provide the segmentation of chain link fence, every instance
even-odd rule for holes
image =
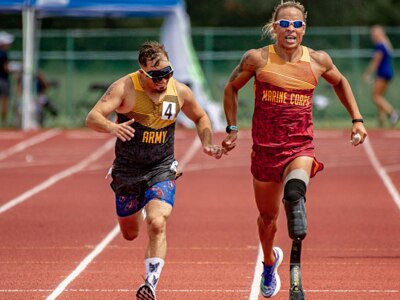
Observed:
[[[137,50],[140,44],[148,40],[159,40],[160,33],[158,29],[83,30],[42,30],[39,34],[37,46],[39,49],[38,68],[50,83],[48,95],[57,111],[56,115],[48,114],[45,119],[44,126],[82,127],[87,113],[111,83],[120,77],[137,69]],[[352,87],[364,117],[371,120],[370,125],[374,127],[377,112],[371,98],[371,86],[362,82],[362,75],[373,54],[373,47],[367,27],[323,27],[307,28],[303,44],[317,50],[323,50],[330,54],[339,70],[347,77]],[[239,62],[244,52],[249,49],[262,47],[272,42],[261,38],[261,28],[192,28],[193,44],[202,65],[205,76],[215,102],[222,105],[223,88],[233,69]],[[315,92],[315,99],[314,117],[317,124],[340,124],[341,120],[348,119],[347,113],[336,97],[331,87],[322,79]],[[14,72],[12,76],[13,90],[11,101],[14,110],[9,117],[9,123],[18,126],[20,98],[17,92],[17,84],[22,55],[22,32],[9,30],[16,38],[9,52]],[[250,82],[239,93],[239,123],[243,126],[250,125],[253,108],[252,82]],[[400,27],[385,28],[395,48],[394,57],[395,73],[400,74]],[[387,97],[395,106],[400,107],[400,76],[396,76],[387,93]]]

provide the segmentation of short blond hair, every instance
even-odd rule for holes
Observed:
[[[271,18],[268,23],[265,24],[262,29],[262,38],[264,38],[268,36],[272,39],[275,40],[276,38],[276,34],[274,33],[273,26],[275,21],[277,21],[276,18],[280,10],[286,8],[295,8],[299,10],[300,10],[303,15],[304,22],[306,22],[307,14],[307,13],[304,6],[299,2],[293,1],[285,1],[285,2],[282,0],[280,4],[275,7]]]

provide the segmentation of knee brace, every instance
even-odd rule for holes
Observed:
[[[289,235],[291,239],[296,240],[302,240],[306,237],[307,231],[306,211],[305,206],[305,202],[306,184],[303,180],[296,178],[292,178],[287,181],[284,187],[284,205],[287,218],[287,223]]]

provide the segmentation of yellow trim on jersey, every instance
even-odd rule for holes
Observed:
[[[281,88],[294,90],[315,89],[318,81],[316,79],[311,68],[311,60],[309,51],[307,47],[302,46],[302,55],[299,61],[293,63],[284,61],[275,51],[273,45],[268,45],[268,59],[266,64],[256,76],[257,80],[261,82],[265,82]]]
[[[300,61],[310,62],[310,56],[308,48],[304,46],[300,46],[302,47],[302,58],[301,56]],[[271,53],[275,54],[279,57],[276,52],[273,45],[268,45],[269,53]],[[268,56],[268,59],[270,59],[270,56]]]
[[[139,71],[129,74],[130,77],[134,85],[135,90],[141,91],[144,92],[144,90],[139,80]],[[167,86],[166,95],[170,94],[177,95],[176,87],[175,86],[175,82],[173,77],[171,77],[168,82]]]

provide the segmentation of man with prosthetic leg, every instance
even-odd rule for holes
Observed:
[[[309,180],[308,174],[303,169],[293,169],[287,176],[284,182],[284,197],[283,201],[287,218],[287,223],[289,236],[292,240],[292,246],[290,260],[290,300],[303,300],[305,297],[302,287],[300,267],[302,240],[307,236],[307,226],[305,202],[305,196],[306,190]]]

